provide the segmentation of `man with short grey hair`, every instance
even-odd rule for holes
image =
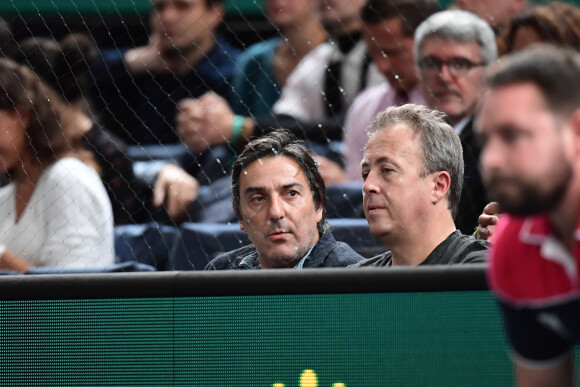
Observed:
[[[481,149],[473,130],[473,116],[478,102],[485,90],[484,75],[485,68],[497,59],[497,49],[495,36],[489,25],[479,17],[466,11],[452,10],[434,14],[422,23],[416,31],[414,48],[416,65],[419,69],[423,94],[428,106],[447,114],[446,120],[460,137],[465,167],[465,184],[455,224],[463,232],[470,235],[477,225],[477,220],[488,200],[479,169],[479,157]]]
[[[392,107],[377,115],[370,125],[368,141],[361,166],[363,181],[363,207],[372,234],[388,247],[390,251],[352,266],[382,266],[452,264],[485,262],[487,243],[462,234],[456,229],[453,218],[457,210],[463,182],[463,164],[461,143],[451,126],[446,123],[442,113],[420,105],[407,104],[400,107]]]

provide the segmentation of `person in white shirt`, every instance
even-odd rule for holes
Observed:
[[[29,69],[8,60],[0,60],[0,171],[9,184],[0,189],[0,269],[24,272],[31,267],[77,267],[104,266],[114,263],[114,234],[111,204],[97,172],[87,164],[92,164],[92,155],[81,150],[80,141],[82,132],[70,109],[55,92],[48,88]]]

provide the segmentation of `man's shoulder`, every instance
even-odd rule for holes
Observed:
[[[489,246],[488,242],[481,240],[479,240],[470,235],[465,235],[458,231],[455,231],[450,238],[450,242],[447,247],[445,253],[446,261],[445,263],[453,264],[460,263],[484,263],[487,261]]]
[[[559,255],[548,248],[544,249],[544,244],[551,236],[549,221],[545,214],[527,217],[514,217],[506,214],[502,216],[496,228],[496,236],[490,254],[490,264],[488,270],[488,281],[492,289],[503,299],[512,302],[535,299],[537,300],[567,292],[565,284],[570,283],[564,266],[560,263],[542,257],[542,253]]]
[[[349,268],[368,267],[386,267],[391,265],[392,255],[390,251],[386,252],[378,255],[377,256],[362,260],[359,262],[349,266]]]
[[[522,242],[521,237],[526,221],[530,224],[541,218],[538,217],[528,217],[530,218],[514,217],[506,214],[501,217],[500,221],[496,227],[496,234],[490,255],[490,263],[492,263],[492,270],[497,270],[502,271],[509,270],[508,266],[514,265],[519,266],[524,262],[519,262],[524,259],[523,252],[526,248]]]
[[[331,231],[327,230],[320,239],[312,251],[310,258],[305,265],[305,267],[345,267],[358,262],[364,258],[357,253],[347,244],[343,242],[336,241]]]
[[[231,251],[222,254],[218,256],[213,259],[206,265],[205,270],[232,270],[241,269],[245,268],[240,265],[240,264],[244,258],[256,253],[255,247],[252,245],[247,245]]]

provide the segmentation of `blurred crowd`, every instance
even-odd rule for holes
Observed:
[[[460,138],[465,178],[453,217],[455,227],[466,236],[473,233],[489,199],[479,169],[481,146],[473,128],[474,114],[485,91],[484,76],[486,69],[505,55],[539,42],[580,49],[580,10],[572,4],[556,2],[536,6],[527,0],[481,1],[458,0],[445,11],[436,0],[264,0],[264,13],[277,36],[248,45],[228,41],[222,34],[225,6],[222,0],[153,0],[150,15],[148,44],[138,47],[97,48],[93,36],[74,32],[57,41],[51,36],[36,36],[17,42],[7,22],[0,23],[0,108],[0,154],[3,185],[0,206],[0,227],[3,231],[2,248],[14,258],[8,267],[18,270],[39,266],[102,265],[114,262],[113,226],[158,221],[176,225],[185,222],[243,222],[232,203],[231,172],[238,156],[249,142],[282,128],[301,141],[316,162],[326,186],[325,209],[329,217],[365,217],[361,169],[369,123],[385,108],[413,103],[443,112],[445,121]]]

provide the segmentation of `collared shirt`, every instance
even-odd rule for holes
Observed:
[[[467,125],[473,117],[472,116],[468,116],[468,117],[463,118],[459,123],[454,126],[454,130],[455,132],[458,136],[461,135],[461,134],[463,130]]]
[[[274,105],[272,109],[274,114],[290,116],[302,121],[309,122],[323,119],[327,117],[324,95],[320,91],[324,89],[325,72],[331,62],[342,61],[341,82],[345,106],[349,107],[359,92],[362,81],[357,74],[361,74],[361,69],[365,62],[367,53],[366,44],[362,40],[346,53],[342,53],[335,43],[329,42],[324,43],[318,46],[305,56],[288,78],[286,83],[282,90],[281,97]],[[384,76],[377,70],[375,64],[370,64],[365,82],[367,87],[373,86],[385,81]]]
[[[574,234],[575,244],[571,254],[554,234],[552,225],[547,214],[536,215],[525,217],[502,216],[496,228],[496,238],[490,254],[490,265],[488,271],[488,283],[498,297],[504,314],[506,331],[515,356],[520,359],[547,364],[565,355],[570,349],[572,345],[580,343],[580,279],[578,269],[580,265],[580,221]]]
[[[347,174],[352,181],[362,181],[360,164],[364,155],[364,148],[368,140],[366,130],[369,124],[376,115],[388,107],[400,105],[405,103],[426,104],[419,85],[414,88],[408,93],[409,97],[407,101],[402,101],[394,89],[390,86],[388,82],[383,82],[382,84],[368,89],[363,92],[356,98],[346,116],[344,126],[343,153],[345,160]]]
[[[306,254],[294,268],[297,269],[302,269],[304,265],[305,262],[310,259],[310,254],[312,251],[314,247],[314,245],[313,245]]]

